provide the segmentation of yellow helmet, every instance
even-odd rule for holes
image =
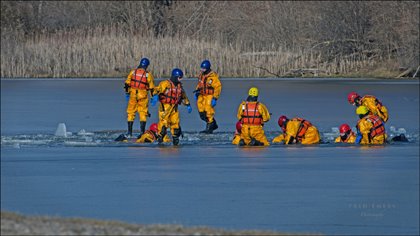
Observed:
[[[356,114],[360,115],[364,115],[368,113],[369,111],[369,109],[365,106],[359,106],[356,110]]]
[[[258,89],[255,87],[253,87],[249,89],[249,91],[248,95],[251,96],[257,97],[258,95]]]

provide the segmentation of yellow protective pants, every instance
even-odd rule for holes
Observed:
[[[239,144],[240,140],[241,139],[240,134],[235,134],[233,140],[232,139],[232,144],[237,145]]]
[[[384,135],[380,135],[373,137],[370,141],[369,143],[369,139],[367,135],[363,135],[363,137],[360,142],[360,144],[364,145],[369,144],[384,144],[386,142],[387,136],[386,134],[382,134]]]
[[[304,136],[301,143],[304,144],[315,144],[320,142],[320,136],[318,131],[316,127],[314,126],[310,126],[312,127],[309,127]]]
[[[243,124],[241,131],[241,140],[242,138],[247,146],[251,141],[252,138],[264,144],[264,146],[268,146],[270,145],[266,137],[262,126],[260,125],[251,125]]]
[[[214,118],[215,111],[213,107],[211,106],[211,102],[213,98],[213,95],[204,95],[200,94],[197,100],[197,108],[199,113],[204,112],[205,112],[207,119],[207,123],[212,123]]]
[[[130,96],[127,107],[127,121],[134,121],[136,113],[137,112],[138,112],[140,121],[145,122],[147,121],[148,111],[148,102],[149,104],[147,90],[133,89],[132,87],[130,90]]]
[[[158,116],[159,114],[158,130],[158,134],[160,134],[162,130],[162,127],[170,128],[171,130],[171,134],[174,135],[174,129],[179,129],[179,122],[180,122],[179,118],[178,105],[170,104],[166,104],[160,103],[159,107]]]

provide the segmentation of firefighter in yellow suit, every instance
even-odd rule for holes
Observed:
[[[128,130],[127,134],[130,138],[132,135],[133,125],[136,113],[136,111],[139,115],[140,125],[140,137],[145,131],[147,119],[150,115],[148,111],[148,93],[150,90],[150,96],[153,96],[152,92],[155,86],[153,76],[151,72],[147,70],[148,65],[149,67],[150,62],[148,58],[142,58],[137,68],[130,71],[125,82],[125,91],[127,96],[129,96],[128,104],[126,109],[127,113]]]
[[[149,129],[144,132],[136,141],[136,143],[152,143],[155,141],[157,141],[158,135],[158,127],[157,123],[152,123],[149,128]],[[165,143],[168,143],[172,141],[170,139],[166,134],[163,139],[164,144]]]
[[[339,128],[340,136],[335,139],[335,143],[355,143],[356,138],[356,134],[352,131],[351,127],[347,124],[342,124]]]
[[[374,96],[370,95],[366,95],[362,97],[358,94],[356,92],[352,92],[348,94],[348,101],[349,103],[358,107],[360,106],[364,106],[368,108],[371,114],[374,115],[379,116],[382,120],[383,122],[387,122],[389,118],[389,116],[387,108],[383,105],[381,101]]]
[[[286,144],[300,143],[305,145],[308,144],[314,144],[319,143],[320,137],[319,133],[316,127],[312,125],[309,121],[298,117],[293,118],[289,120],[285,115],[279,116],[278,124],[282,129],[283,133],[273,139],[272,143],[278,143],[283,142]]]
[[[263,129],[263,125],[270,120],[270,115],[268,110],[266,106],[262,103],[258,101],[258,97],[259,93],[257,87],[252,87],[249,91],[247,100],[242,102],[239,107],[237,113],[237,118],[241,121],[242,125],[241,134],[241,139],[239,143],[240,146],[246,145],[253,146],[268,146],[270,145],[266,137]]]
[[[218,74],[215,71],[211,70],[211,64],[209,60],[204,60],[201,64],[201,72],[198,78],[198,83],[194,92],[194,95],[197,102],[197,108],[201,119],[206,122],[206,129],[199,133],[203,133],[210,134],[219,127],[214,117],[215,111],[214,107],[215,107],[217,103],[217,99],[219,99],[222,87]]]
[[[171,78],[167,80],[160,82],[158,86],[154,90],[154,95],[151,102],[153,107],[159,98],[160,104],[158,111],[159,116],[158,131],[158,142],[162,143],[165,136],[167,132],[167,128],[170,128],[173,140],[173,145],[179,145],[179,138],[182,134],[179,117],[178,107],[181,103],[188,107],[188,113],[191,113],[192,109],[188,98],[182,86],[181,79],[182,81],[183,74],[182,70],[176,68],[172,70]]]
[[[387,136],[385,128],[384,123],[380,117],[375,115],[370,115],[370,111],[367,107],[363,106],[359,106],[356,110],[356,114],[358,114],[360,119],[357,124],[357,128],[358,136],[355,143],[366,144],[385,144]]]

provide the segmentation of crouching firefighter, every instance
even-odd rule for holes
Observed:
[[[159,99],[160,105],[158,109],[159,120],[158,125],[158,143],[162,143],[164,138],[167,133],[167,128],[170,128],[173,140],[173,145],[179,145],[179,138],[182,133],[180,126],[179,113],[178,109],[178,105],[183,104],[187,107],[188,113],[191,113],[192,109],[188,98],[182,86],[181,81],[183,77],[183,73],[181,69],[176,68],[172,70],[170,79],[160,82],[158,86],[154,90],[154,95],[151,102],[152,106],[156,106],[155,105]]]
[[[140,125],[140,133],[139,138],[145,131],[147,117],[151,117],[148,111],[148,93],[150,90],[150,96],[153,96],[152,92],[154,88],[154,79],[152,73],[146,69],[150,63],[148,58],[142,58],[137,68],[130,71],[130,72],[125,82],[125,92],[127,96],[129,96],[126,112],[127,112],[127,117],[128,129],[127,136],[131,138],[133,130],[133,124],[135,119],[136,111],[139,115]]]
[[[219,79],[218,75],[215,71],[211,70],[211,66],[210,61],[204,60],[201,64],[201,71],[198,78],[198,83],[194,92],[194,96],[197,103],[197,108],[201,119],[206,122],[206,126],[205,130],[201,131],[200,133],[210,134],[219,127],[218,126],[214,117],[215,111],[215,107],[220,96],[222,85]]]
[[[370,114],[370,110],[364,106],[359,106],[356,110],[356,114],[358,114],[360,119],[357,124],[357,132],[356,143],[363,144],[383,144],[386,142],[387,136],[383,120],[379,116]]]
[[[279,143],[284,142],[285,145],[299,143],[306,145],[307,144],[315,144],[320,142],[320,136],[317,128],[308,121],[302,118],[296,117],[289,120],[285,115],[281,115],[278,120],[278,125],[282,128],[283,133],[273,139],[272,143]]]
[[[249,91],[247,100],[242,102],[238,108],[237,117],[242,123],[241,134],[241,138],[238,145],[242,146],[246,145],[253,146],[268,146],[270,145],[266,137],[263,129],[263,125],[270,120],[270,115],[266,106],[262,103],[258,101],[258,90],[256,87],[252,87]]]

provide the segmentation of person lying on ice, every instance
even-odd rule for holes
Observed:
[[[236,128],[234,136],[232,142],[232,144],[237,145],[239,144],[241,137],[242,122],[240,121],[239,120],[236,124]]]
[[[241,103],[238,109],[237,116],[238,120],[242,122],[241,134],[241,138],[239,142],[240,146],[248,145],[253,146],[268,146],[270,145],[266,137],[263,129],[263,125],[270,120],[270,115],[268,110],[266,106],[262,103],[257,101],[258,99],[258,90],[255,86],[249,89],[247,100]]]
[[[357,124],[357,132],[356,143],[365,144],[382,144],[386,142],[387,136],[385,128],[384,123],[380,117],[375,115],[370,114],[370,110],[364,106],[359,106],[356,110],[356,114],[358,114],[360,119]]]
[[[159,120],[158,127],[158,143],[162,143],[164,138],[167,133],[167,128],[170,128],[173,140],[173,145],[179,145],[179,138],[182,134],[180,126],[179,114],[178,107],[181,103],[185,105],[188,109],[188,113],[192,113],[192,109],[188,98],[182,86],[181,81],[183,77],[183,73],[181,69],[174,68],[171,74],[171,78],[160,82],[158,86],[154,90],[154,95],[151,102],[152,106],[155,106],[159,98],[160,104],[158,111]]]
[[[355,143],[356,137],[356,135],[352,130],[348,124],[342,124],[339,128],[340,136],[335,139],[335,143]]]
[[[144,132],[136,141],[136,143],[152,143],[155,141],[157,141],[158,135],[158,127],[157,123],[152,123],[149,128],[149,129]],[[165,135],[163,139],[164,144],[165,143],[167,143],[171,142],[170,137],[169,139],[168,135]]]
[[[316,144],[320,142],[320,136],[318,131],[316,127],[312,125],[309,121],[298,117],[293,118],[289,120],[285,115],[281,115],[278,120],[278,125],[282,128],[283,133],[273,139],[272,143],[279,143],[284,142],[284,144],[289,144],[300,143],[305,145],[308,144]]]
[[[381,118],[383,122],[387,122],[389,118],[388,111],[386,107],[374,96],[370,95],[366,95],[362,97],[358,94],[356,92],[352,92],[348,94],[348,102],[353,105],[357,107],[363,106],[367,107],[372,115],[375,115]]]

